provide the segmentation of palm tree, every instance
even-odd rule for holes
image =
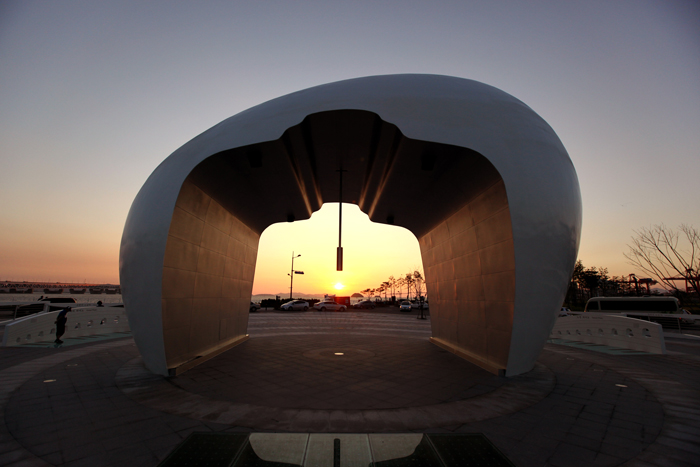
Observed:
[[[404,285],[405,282],[403,277],[399,277],[399,278],[395,280],[396,287],[398,288],[399,292],[399,300],[403,299],[402,298],[402,289]]]
[[[423,295],[423,292],[422,287],[424,283],[424,279],[420,271],[416,270],[415,270],[413,274],[414,285],[414,289],[416,293],[416,298],[418,298]]]
[[[390,283],[387,281],[386,281],[382,283],[382,289],[384,293],[384,299],[386,302],[386,294],[387,292],[390,288]]]
[[[413,286],[415,281],[412,273],[407,273],[405,276],[405,282],[407,286],[407,299],[410,300],[411,287]]]

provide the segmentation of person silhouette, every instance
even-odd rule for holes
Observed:
[[[65,327],[67,320],[67,313],[71,311],[71,307],[67,306],[62,310],[59,313],[55,322],[56,326],[56,337],[55,344],[61,344],[64,342],[60,338],[65,332]]]

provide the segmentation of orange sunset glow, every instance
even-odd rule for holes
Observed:
[[[606,267],[610,276],[636,273],[625,257],[634,230],[660,223],[673,227],[683,224],[700,226],[695,191],[700,165],[699,2],[510,2],[506,12],[500,2],[445,2],[445,9],[423,2],[399,11],[392,2],[277,2],[273,9],[265,2],[166,2],[89,2],[26,2],[11,0],[0,3],[0,46],[2,74],[0,124],[0,199],[0,280],[10,282],[119,283],[119,249],[126,218],[135,197],[150,175],[173,151],[212,126],[271,99],[345,79],[406,72],[444,75],[475,80],[508,92],[539,114],[557,133],[577,173],[584,207],[579,256],[585,266]],[[344,284],[343,294],[369,288],[422,264],[414,237],[402,229],[372,224],[349,204],[344,235],[344,272],[336,273],[337,205],[326,205],[310,220],[270,226],[262,235],[253,293],[288,293],[292,251],[300,253],[294,291],[335,293],[337,283]],[[406,185],[407,201],[413,194]]]
[[[332,293],[352,294],[368,288],[377,287],[391,275],[397,277],[415,269],[423,269],[417,238],[409,231],[401,227],[372,223],[357,205],[343,204],[343,243],[344,257],[343,272],[336,271],[336,249],[338,245],[338,203],[327,203],[308,220],[270,225],[263,233],[260,240],[253,290],[253,294],[272,294],[289,293],[292,253],[302,255],[294,259],[294,270],[305,272],[294,276],[294,295]]]

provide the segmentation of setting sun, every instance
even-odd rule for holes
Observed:
[[[310,219],[279,223],[269,226],[262,234],[258,248],[253,293],[288,296],[292,284],[295,296],[336,293],[344,290],[343,295],[352,295],[368,288],[375,288],[392,275],[398,278],[410,270],[420,269],[422,264],[418,242],[415,236],[405,228],[373,222],[354,204],[343,204],[343,227],[344,271],[336,271],[336,252],[338,244],[338,203],[325,203]],[[296,274],[292,280],[289,275],[291,270],[304,271],[304,275]]]

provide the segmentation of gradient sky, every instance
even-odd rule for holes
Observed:
[[[634,272],[623,256],[633,230],[661,222],[673,227],[683,222],[700,227],[698,180],[700,172],[700,3],[696,1],[513,1],[194,2],[4,1],[0,6],[0,279],[105,282],[118,282],[118,249],[124,221],[135,195],[155,167],[179,146],[227,117],[275,97],[323,83],[370,75],[400,73],[442,74],[478,80],[504,90],[525,102],[552,126],[566,146],[579,176],[584,206],[583,232],[579,256],[586,266],[606,266],[615,276]],[[262,236],[254,292],[274,293],[286,291],[292,250],[303,253],[298,265],[308,271],[295,289],[310,293],[323,292],[336,281],[333,250],[316,263],[312,254],[328,238],[336,240],[333,204],[304,222],[271,226]],[[421,264],[416,241],[380,225],[353,248],[351,235],[363,235],[362,216],[357,209],[356,232],[347,234],[345,280],[352,288],[364,289]]]

